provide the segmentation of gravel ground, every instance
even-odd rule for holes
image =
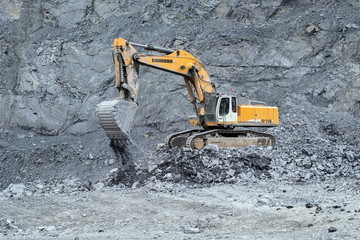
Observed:
[[[182,185],[166,183],[149,183],[141,188],[98,187],[90,191],[73,181],[65,183],[51,186],[30,185],[12,186],[17,193],[10,194],[9,188],[1,195],[0,222],[1,239],[164,239],[352,239],[359,239],[360,225],[360,182],[341,179],[335,181],[329,181],[301,183],[262,181],[246,181],[233,184],[217,184],[211,187],[189,188]]]

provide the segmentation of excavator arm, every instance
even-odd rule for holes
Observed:
[[[113,55],[114,59],[115,71],[116,86],[118,89],[122,98],[129,101],[136,101],[139,89],[138,82],[138,66],[133,60],[133,56],[137,53],[136,49],[125,40],[123,39],[115,39],[114,44],[114,50]]]
[[[205,93],[211,92],[215,92],[215,86],[211,83],[209,74],[204,67],[194,56],[187,52],[183,50],[176,50],[175,52],[163,56],[136,54],[134,55],[134,59],[141,64],[161,70],[169,72],[175,74],[183,76],[185,81],[186,86],[189,92],[190,100],[192,103],[195,101],[192,90],[188,87],[192,86],[195,91],[198,98],[199,102],[203,103]]]
[[[183,50],[174,50],[151,46],[152,45],[144,45],[133,43],[131,43],[124,39],[120,38],[114,40],[114,55],[116,78],[116,84],[120,92],[124,97],[125,100],[131,100],[135,101],[138,93],[138,82],[137,78],[139,65],[143,65],[179,75],[184,76],[185,84],[189,94],[189,99],[191,103],[196,103],[196,98],[193,91],[195,91],[199,103],[204,103],[205,99],[205,93],[215,92],[215,86],[211,82],[209,74],[201,62],[191,54]],[[155,55],[141,54],[137,52],[134,46],[140,46],[147,50],[156,51],[161,53],[165,53],[165,55]]]
[[[216,91],[214,86],[211,82],[209,74],[201,62],[191,54],[183,50],[173,50],[155,46],[132,43],[122,38],[118,38],[114,40],[114,50],[113,55],[114,59],[116,87],[119,91],[119,96],[115,99],[98,104],[96,112],[100,123],[110,139],[126,139],[131,127],[137,108],[137,99],[139,91],[139,86],[138,82],[140,65],[143,65],[182,76],[184,79],[186,88],[189,95],[189,100],[194,106],[195,111],[198,118],[203,120],[205,112],[205,95]],[[162,55],[152,55],[140,53],[135,49],[135,46],[143,49],[160,53]]]

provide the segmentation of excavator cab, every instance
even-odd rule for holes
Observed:
[[[217,121],[223,125],[227,125],[231,127],[232,124],[236,124],[237,122],[237,100],[235,96],[225,94],[220,97],[219,96],[217,107],[217,114],[218,116]]]
[[[208,126],[223,126],[227,125],[227,128],[233,128],[232,125],[237,123],[237,100],[236,96],[231,95],[227,94],[211,93],[207,93],[205,96],[205,101],[204,106],[205,108],[204,121],[203,125]],[[196,126],[202,126],[198,118],[192,115],[189,119],[191,125]]]
[[[274,127],[278,125],[278,107],[266,106],[265,102],[251,101],[247,104],[238,104],[238,101],[235,95],[215,93],[206,93],[204,105],[205,111],[204,115],[205,116],[200,116],[200,120],[203,117],[204,121],[199,121],[198,116],[193,116],[189,117],[190,124],[194,126],[202,126],[205,128],[221,128],[232,129],[236,127]]]

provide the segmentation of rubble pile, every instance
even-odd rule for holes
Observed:
[[[298,107],[289,109],[282,116],[281,125],[268,131],[275,136],[278,144],[274,147],[262,148],[250,147],[239,149],[234,148],[220,149],[214,145],[210,145],[201,150],[193,150],[186,148],[177,148],[167,149],[162,145],[148,158],[143,159],[144,167],[134,167],[133,179],[129,183],[129,178],[123,178],[118,174],[112,174],[113,178],[108,182],[130,185],[136,182],[157,181],[166,182],[203,184],[220,183],[232,183],[256,179],[268,179],[292,181],[323,180],[343,177],[360,179],[360,121],[348,113],[338,113],[322,111],[315,107],[307,107],[306,110]],[[356,123],[351,125],[349,122]]]
[[[167,150],[158,149],[152,157],[156,159],[162,159],[157,164],[151,165],[148,169],[149,174],[163,181],[206,183],[214,183],[219,182],[232,183],[236,182],[239,178],[252,178],[250,177],[267,178],[271,176],[268,173],[271,160],[262,153],[254,151],[251,147],[244,150],[230,149],[219,149],[215,146],[211,146],[211,145],[201,150],[195,150],[195,151],[185,148],[175,148]]]
[[[328,178],[347,177],[360,179],[360,139],[359,135],[360,129],[360,121],[351,115],[343,112],[333,112],[324,110],[320,108],[307,106],[308,107],[293,107],[283,114],[282,123],[278,128],[272,130],[272,134],[274,134],[278,140],[278,144],[274,150],[269,152],[268,155],[272,160],[271,167],[271,174],[273,178],[295,180],[318,179],[323,180]]]

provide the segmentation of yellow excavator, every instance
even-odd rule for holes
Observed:
[[[211,81],[209,74],[202,63],[191,54],[181,49],[175,50],[149,45],[133,43],[118,37],[114,42],[114,50],[113,54],[115,67],[116,86],[119,91],[119,97],[109,101],[100,102],[97,107],[97,116],[101,125],[110,139],[115,140],[127,139],[135,113],[138,107],[137,98],[139,91],[138,77],[140,64],[146,66],[183,76],[188,93],[190,103],[194,105],[196,115],[188,117],[191,126],[202,127],[169,134],[165,140],[165,146],[170,147],[188,147],[194,149],[201,149],[210,144],[215,144],[220,148],[253,146],[264,147],[276,145],[273,135],[245,129],[244,127],[276,127],[279,123],[278,107],[268,106],[263,102],[253,101],[248,104],[239,104],[235,94],[222,94],[217,92],[215,86]],[[157,52],[157,54],[146,54],[138,52],[135,47]],[[236,127],[243,127],[237,131]]]

